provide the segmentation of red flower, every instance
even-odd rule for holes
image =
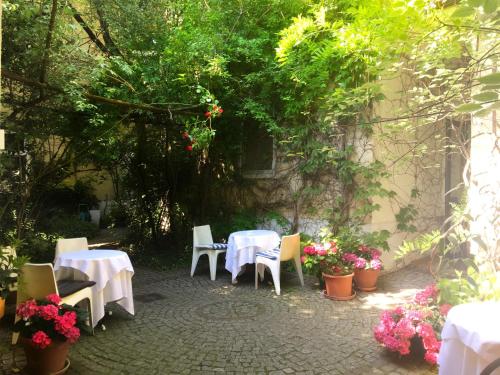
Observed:
[[[40,306],[38,310],[38,315],[44,319],[47,320],[51,320],[55,319],[58,315],[59,313],[59,309],[57,306],[53,305],[46,305],[44,306]]]
[[[193,150],[193,146],[191,145],[187,145],[186,147],[185,145],[185,150],[188,151],[192,151]]]
[[[182,138],[185,139],[189,139],[190,137],[188,133],[189,132],[184,131],[182,134]]]
[[[19,305],[16,310],[16,314],[25,320],[29,319],[31,317],[38,311],[38,306],[35,300],[31,299]]]
[[[47,334],[42,331],[38,331],[32,335],[32,342],[37,346],[43,349],[50,345],[51,344],[51,340]]]
[[[204,113],[204,115],[206,118],[210,118],[211,117],[211,113],[212,112],[208,111]]]
[[[78,339],[80,336],[80,330],[76,327],[72,327],[64,333],[65,337],[67,338],[70,343],[75,343]]]
[[[59,305],[61,302],[61,298],[56,294],[51,294],[46,297],[46,298],[48,301],[56,305]]]
[[[76,313],[72,311],[68,311],[64,315],[56,317],[55,322],[55,327],[56,331],[64,335],[72,328],[75,326],[76,322]]]
[[[225,111],[223,109],[219,107],[218,109],[218,113],[221,114]]]

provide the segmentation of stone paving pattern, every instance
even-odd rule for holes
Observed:
[[[230,275],[220,263],[216,282],[209,281],[208,261],[201,259],[194,278],[189,277],[188,269],[163,272],[137,268],[133,281],[136,314],[133,318],[114,304],[108,305],[113,313],[102,320],[106,330],[97,326],[94,336],[83,335],[80,341],[72,347],[70,353],[71,365],[67,375],[91,374],[247,374],[436,374],[436,369],[417,359],[401,360],[378,345],[373,338],[372,329],[377,322],[381,309],[400,302],[428,284],[432,280],[422,267],[413,266],[382,276],[379,280],[379,290],[373,293],[359,293],[353,301],[336,302],[323,298],[314,278],[306,277],[306,286],[302,289],[294,273],[282,273],[282,295],[276,297],[268,274],[265,282],[255,291],[253,283],[253,266],[249,268],[236,285],[231,284]],[[14,374],[8,322],[13,318],[11,314],[3,319],[0,326],[0,355],[3,374]],[[21,369],[25,362],[22,348],[15,349],[16,364]]]

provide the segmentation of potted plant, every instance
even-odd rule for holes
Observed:
[[[377,286],[376,286],[379,274],[382,267],[382,262],[380,259],[382,252],[379,250],[363,244],[359,246],[355,253],[347,253],[344,255],[346,259],[352,263],[354,267],[354,281],[357,288],[362,291],[368,292],[376,290]]]
[[[5,312],[5,300],[13,287],[16,285],[18,273],[23,264],[27,262],[28,259],[25,257],[17,257],[14,249],[10,247],[0,248],[0,319],[4,316]]]
[[[61,299],[57,294],[51,294],[40,300],[28,300],[18,306],[16,312],[21,319],[14,326],[14,331],[20,333],[20,340],[26,354],[27,364],[26,371],[31,374],[43,375],[63,372],[69,365],[67,357],[71,344],[76,342],[80,336],[80,330],[85,327],[88,312],[79,308],[64,304],[60,305]]]
[[[323,278],[325,285],[325,296],[335,300],[349,300],[355,297],[352,288],[353,272],[352,263],[345,259],[344,255],[338,245],[335,239],[322,244],[314,243],[308,246],[304,247],[304,252],[303,261],[305,268],[319,275]]]

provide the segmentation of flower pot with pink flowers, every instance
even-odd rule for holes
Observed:
[[[349,261],[352,262],[354,269],[354,282],[356,286],[360,291],[369,292],[376,290],[377,286],[377,282],[382,265],[382,262],[380,258],[382,253],[381,251],[363,244],[358,246],[358,249],[352,253],[347,253],[343,256]]]
[[[80,330],[85,327],[87,312],[79,308],[64,304],[60,304],[61,300],[59,296],[54,293],[40,300],[29,299],[17,307],[16,314],[22,318],[14,326],[14,331],[20,333],[20,341],[25,351],[27,362],[26,373],[39,375],[58,374],[63,374],[69,365],[67,357],[71,344],[75,343],[80,337]]]

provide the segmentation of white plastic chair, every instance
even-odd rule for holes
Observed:
[[[276,294],[280,296],[280,264],[284,261],[293,260],[302,286],[304,286],[303,274],[300,259],[300,233],[282,237],[280,248],[257,252],[255,262],[255,288],[258,289],[258,279],[260,275],[261,282],[264,278],[264,274],[266,265],[270,269],[275,287]]]
[[[60,254],[68,252],[72,252],[84,250],[89,250],[87,238],[83,237],[79,238],[58,239],[56,244],[55,255],[56,259]]]
[[[20,304],[31,298],[36,299],[42,299],[51,294],[58,294],[61,298],[61,304],[67,304],[73,306],[84,300],[88,301],[89,324],[93,332],[91,287],[96,283],[92,281],[62,280],[56,281],[53,267],[51,263],[36,264],[32,263],[26,263],[22,268],[17,294],[16,307]],[[14,333],[12,339],[12,345],[16,344],[19,333]],[[21,318],[16,315],[15,323]]]
[[[217,258],[219,254],[226,252],[227,248],[227,244],[221,243],[214,243],[209,225],[202,226],[193,227],[193,249],[191,273],[191,277],[193,277],[200,255],[207,255],[209,259],[210,272],[211,280],[214,281],[216,277]]]

